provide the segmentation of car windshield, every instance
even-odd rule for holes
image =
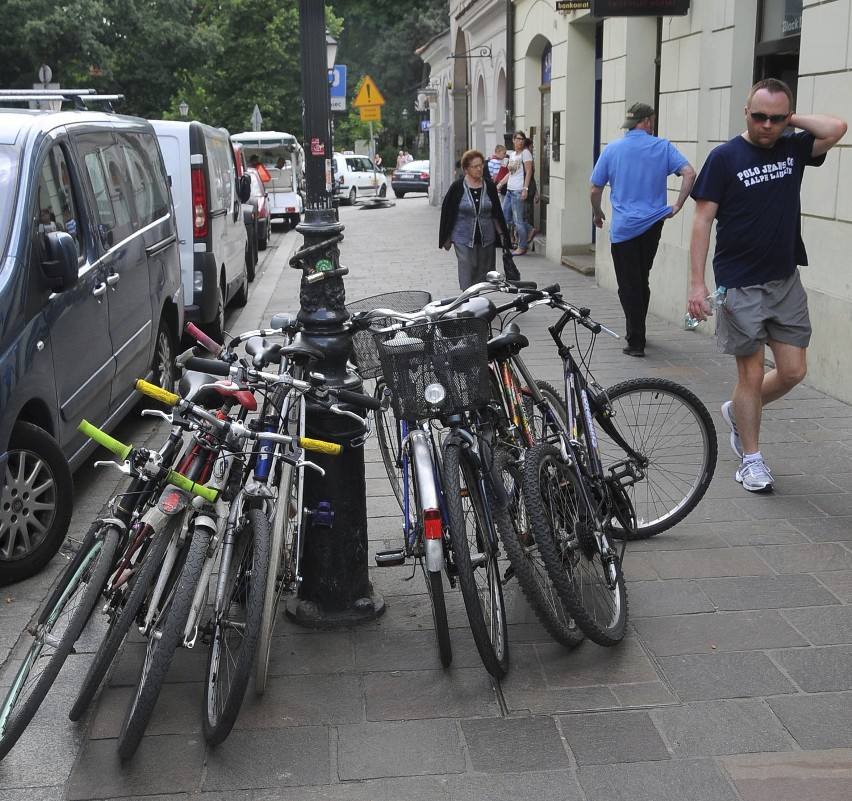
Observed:
[[[18,152],[12,145],[0,145],[0,246],[2,246],[2,252],[6,252],[6,244],[12,228],[11,220],[17,193],[18,169]]]

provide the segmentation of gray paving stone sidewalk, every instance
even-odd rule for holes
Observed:
[[[440,667],[424,580],[409,567],[371,569],[371,579],[388,607],[379,621],[349,630],[314,633],[280,617],[272,655],[270,687],[261,700],[249,690],[234,732],[221,746],[206,748],[199,719],[205,656],[202,650],[178,653],[149,729],[134,760],[121,763],[114,742],[139,665],[141,643],[128,643],[93,714],[77,726],[64,717],[98,634],[90,630],[24,739],[0,765],[0,800],[126,798],[322,801],[498,801],[531,798],[547,801],[846,801],[852,790],[852,408],[805,385],[765,410],[763,451],[778,480],[771,496],[751,496],[733,481],[735,461],[718,408],[731,392],[735,374],[732,359],[716,354],[713,340],[650,317],[646,359],[623,356],[623,343],[599,336],[592,360],[600,383],[606,386],[634,376],[663,376],[687,385],[707,404],[717,425],[720,458],[708,494],[684,523],[650,540],[630,544],[624,560],[632,624],[625,642],[609,650],[587,642],[571,651],[553,643],[539,626],[513,581],[505,588],[510,617],[511,671],[498,685],[489,680],[470,641],[459,596],[448,596],[454,658],[450,669]],[[386,209],[341,208],[348,299],[401,289],[426,288],[438,297],[456,293],[454,256],[437,248],[438,209],[411,195]],[[292,232],[275,236],[246,308],[230,324],[235,331],[256,326],[276,311],[298,309],[298,273],[285,265],[301,237]],[[566,295],[620,332],[623,320],[617,298],[586,278],[533,252],[517,261],[525,279],[561,284]],[[370,552],[397,545],[399,515],[373,441],[365,449]],[[0,604],[0,660],[5,657],[60,565],[57,561],[41,579],[6,589],[7,603]],[[528,361],[541,378],[557,382],[560,369],[545,329],[549,313],[538,308],[522,321],[531,342]],[[83,531],[116,484],[90,469],[76,478],[87,502],[74,515],[74,528]],[[127,438],[153,436],[151,422],[127,422]]]

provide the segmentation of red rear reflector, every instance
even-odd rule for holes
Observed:
[[[440,509],[428,509],[424,511],[424,535],[426,539],[440,539],[442,536],[442,523]]]

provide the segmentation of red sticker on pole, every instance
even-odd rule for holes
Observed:
[[[311,138],[311,151],[312,155],[317,156],[321,156],[325,155],[325,149],[324,142],[319,138]]]

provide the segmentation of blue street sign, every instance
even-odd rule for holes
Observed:
[[[330,88],[331,110],[345,110],[346,104],[346,89],[347,67],[344,65],[335,65],[331,74]]]

